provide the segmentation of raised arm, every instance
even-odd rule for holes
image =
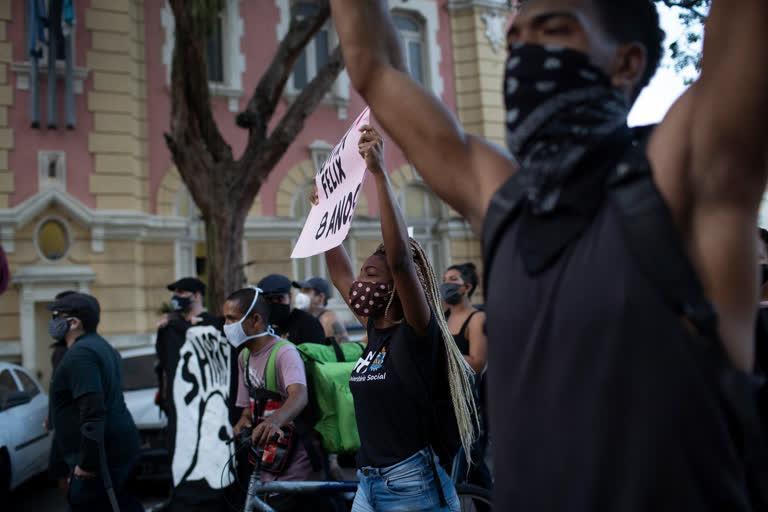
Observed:
[[[720,315],[721,336],[732,361],[745,370],[751,369],[754,349],[752,338],[757,298],[756,253],[754,231],[759,207],[764,193],[768,168],[768,72],[764,65],[768,60],[768,3],[764,0],[714,0],[706,28],[701,78],[679,100],[658,128],[649,144],[648,155],[654,167],[654,176],[681,229],[708,296],[714,303]]]
[[[462,130],[453,114],[435,97],[407,74],[397,33],[384,0],[331,0],[332,12],[348,71],[353,85],[370,106],[380,124],[418,169],[427,184],[444,200],[472,223],[473,228],[478,232],[492,195],[515,170],[515,165],[507,152],[480,138],[468,135]]]
[[[382,139],[373,127],[367,125],[360,128],[363,133],[360,139],[359,146],[360,153],[365,159],[368,171],[372,174],[375,180],[380,211],[381,226],[387,263],[394,280],[396,291],[401,302],[405,319],[417,335],[422,334],[428,326],[431,315],[428,303],[414,264],[405,220],[394,197],[384,165],[383,158],[384,144]]]

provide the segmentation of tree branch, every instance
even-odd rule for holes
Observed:
[[[237,116],[237,125],[250,130],[249,142],[253,141],[259,143],[266,138],[267,126],[275,110],[296,62],[305,47],[322,27],[330,17],[330,8],[327,0],[323,0],[315,14],[311,16],[300,20],[292,15],[289,30],[279,45],[268,69],[262,76],[245,110]]]
[[[174,51],[171,78],[171,136],[178,143],[187,138],[198,138],[215,161],[232,160],[231,148],[222,137],[211,111],[207,71],[203,49],[207,31],[206,25],[194,17],[193,11],[184,0],[169,0],[175,21]]]
[[[282,118],[267,140],[258,145],[249,145],[240,161],[246,166],[242,173],[245,178],[244,188],[248,191],[259,188],[266,177],[266,173],[258,171],[273,169],[297,135],[303,128],[305,121],[321,101],[344,67],[344,60],[339,46],[331,54],[328,61],[315,77],[302,91]]]

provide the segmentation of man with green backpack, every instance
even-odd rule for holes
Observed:
[[[230,295],[223,306],[225,321],[224,329],[228,340],[236,349],[245,346],[238,359],[238,389],[236,405],[243,408],[242,416],[233,429],[236,436],[244,428],[253,428],[251,438],[254,445],[264,446],[264,456],[261,463],[261,478],[265,481],[281,480],[286,481],[313,480],[313,468],[306,446],[307,427],[301,428],[298,419],[308,404],[307,384],[303,361],[294,345],[276,336],[270,325],[271,307],[258,288],[252,287],[239,290]],[[279,495],[269,498],[270,505],[277,510],[303,510],[309,506],[301,496]],[[279,441],[272,441],[277,433]]]

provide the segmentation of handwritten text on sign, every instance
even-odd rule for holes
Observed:
[[[317,186],[319,203],[312,207],[291,258],[304,258],[322,253],[340,245],[348,234],[365,175],[366,167],[365,162],[358,152],[358,143],[361,135],[359,127],[370,123],[370,111],[367,107],[356,120],[329,156],[316,176],[315,181]]]

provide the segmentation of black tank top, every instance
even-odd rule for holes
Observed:
[[[357,423],[361,446],[357,455],[357,466],[384,467],[398,463],[424,448],[428,444],[421,415],[429,415],[430,409],[427,391],[423,385],[431,379],[431,357],[432,344],[441,342],[441,334],[433,312],[424,336],[418,338],[406,321],[386,329],[376,329],[370,320],[368,327],[368,344],[350,376],[350,388],[353,396]]]
[[[470,321],[475,314],[479,312],[477,309],[470,314],[461,327],[459,332],[453,335],[454,340],[462,355],[469,355],[469,340],[466,336],[466,331],[469,325]]]
[[[526,271],[517,248],[518,220],[507,224],[488,272],[487,315],[491,431],[496,432],[494,460],[497,475],[504,475],[504,485],[497,485],[494,506],[497,510],[640,511],[658,510],[735,511],[750,510],[745,493],[744,472],[717,389],[719,370],[709,363],[709,352],[700,339],[693,336],[633,261],[615,209],[606,200],[580,238],[569,245],[557,262],[540,274],[531,277]]]

